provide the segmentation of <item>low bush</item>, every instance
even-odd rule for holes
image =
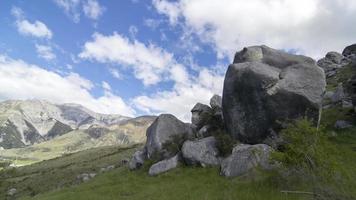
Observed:
[[[225,157],[231,154],[233,147],[235,143],[235,140],[229,134],[222,130],[216,130],[213,134],[217,142],[216,144],[217,148],[218,149],[221,156]]]

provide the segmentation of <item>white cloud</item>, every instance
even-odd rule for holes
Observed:
[[[123,77],[119,71],[120,70],[118,70],[114,68],[110,68],[109,71],[112,75],[114,78],[121,80],[123,79]]]
[[[112,89],[109,83],[105,81],[102,81],[102,88],[106,91],[111,91]]]
[[[85,16],[91,19],[96,20],[104,13],[105,9],[103,6],[101,6],[97,0],[53,0],[57,6],[64,10],[65,14],[75,23],[80,23],[81,13],[82,12],[83,12]],[[81,5],[82,7],[82,11],[81,10]]]
[[[80,4],[80,0],[55,0],[53,1],[57,4],[56,5],[63,9],[67,16],[68,16],[74,21],[72,22],[78,23],[80,20],[80,12],[78,8]]]
[[[38,56],[45,59],[46,60],[52,60],[56,58],[56,55],[54,54],[51,46],[41,45],[35,44],[37,45],[35,45]]]
[[[181,11],[179,3],[175,2],[171,2],[163,0],[153,0],[153,3],[159,13],[164,14],[166,14],[169,18],[169,22],[174,25],[175,24],[176,24]]]
[[[13,7],[11,11],[12,15],[16,18],[16,25],[18,32],[24,35],[36,37],[40,38],[44,38],[51,39],[53,34],[52,35],[52,31],[42,22],[37,20],[33,23],[30,22],[24,18],[24,16],[23,12],[20,8],[16,7]]]
[[[146,45],[136,40],[131,41],[127,38],[119,34],[115,33],[113,35],[107,36],[97,33],[93,34],[93,41],[86,42],[82,51],[79,55],[80,58],[85,59],[95,60],[102,63],[115,63],[131,67],[134,71],[135,77],[140,80],[142,80],[144,85],[152,85],[158,83],[164,79],[163,75],[169,72],[172,66],[176,65],[173,55],[158,47],[152,44]]]
[[[93,87],[93,83],[77,74],[73,73],[66,76],[62,76],[54,72],[49,71],[34,65],[28,64],[20,60],[14,60],[8,57],[0,55],[0,86],[0,100],[15,99],[44,99],[56,103],[77,103],[97,112],[111,114],[120,114],[128,116],[133,116],[135,112],[124,102],[122,98],[109,92],[103,96],[96,98],[91,95],[90,91]]]
[[[197,77],[193,77],[191,81],[187,82],[189,84],[184,84],[176,83],[172,91],[163,91],[149,96],[145,95],[139,96],[134,98],[133,102],[136,107],[141,110],[147,113],[152,113],[156,114],[165,113],[169,113],[173,114],[182,120],[186,122],[190,122],[191,115],[190,111],[197,102],[208,104],[211,97],[215,94],[222,95],[222,92],[224,76],[207,69],[202,69]],[[180,76],[185,78],[185,75]]]
[[[335,50],[340,51],[347,45],[355,42],[356,26],[352,26],[356,17],[356,5],[355,1],[345,0],[300,0],[296,1],[290,0],[181,0],[174,2],[164,0],[153,0],[153,4],[159,13],[164,14],[169,18],[171,24],[175,25],[178,21],[185,25],[191,33],[198,35],[201,40],[212,45],[216,50],[219,57],[227,56],[232,57],[235,51],[240,50],[242,47],[259,44],[265,44],[278,49],[296,49],[301,53],[307,54],[314,57],[319,57],[329,51]]]
[[[89,18],[96,20],[102,15],[105,9],[97,2],[99,1],[93,0],[88,0],[83,3],[83,10],[85,15]]]

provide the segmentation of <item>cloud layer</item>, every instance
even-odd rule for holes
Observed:
[[[56,103],[77,103],[97,112],[110,114],[114,113],[128,116],[132,116],[136,113],[124,102],[122,98],[111,93],[111,91],[106,91],[104,96],[96,98],[91,95],[90,91],[94,86],[92,82],[75,73],[71,73],[65,76],[46,70],[34,65],[30,65],[20,60],[14,60],[6,56],[0,55],[0,86],[0,101],[10,99],[44,99]],[[110,87],[109,84],[105,85],[106,89]]]
[[[351,25],[355,23],[356,15],[356,5],[355,1],[343,0],[298,0],[298,1],[286,0],[179,0],[175,2],[164,0],[153,0],[153,3],[159,13],[166,15],[173,26],[178,23],[182,24],[191,32],[199,36],[201,40],[212,45],[216,50],[219,57],[227,56],[231,58],[234,52],[245,46],[260,44],[265,44],[275,48],[286,49],[293,49],[300,53],[304,53],[314,57],[319,57],[323,55],[328,51],[335,50],[341,51],[343,47],[355,42],[356,27]]]

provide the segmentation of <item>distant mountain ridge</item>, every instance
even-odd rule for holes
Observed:
[[[6,149],[23,147],[37,143],[43,142],[70,132],[74,130],[86,130],[93,126],[106,127],[124,122],[130,119],[129,117],[118,115],[112,115],[96,113],[78,104],[55,104],[42,100],[8,100],[0,103],[0,148]]]

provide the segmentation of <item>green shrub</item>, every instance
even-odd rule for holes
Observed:
[[[343,169],[341,165],[338,165],[337,157],[338,151],[332,143],[328,139],[326,130],[322,127],[318,129],[314,127],[312,122],[306,119],[300,119],[288,125],[286,129],[283,129],[280,133],[285,142],[280,151],[272,152],[272,159],[277,161],[281,164],[280,173],[282,179],[287,181],[284,182],[285,186],[291,179],[293,182],[300,181],[312,188],[315,194],[325,197],[322,199],[338,199],[342,193],[341,182],[347,178],[343,175]],[[328,198],[324,196],[331,196]],[[329,188],[326,191],[325,188]]]
[[[305,171],[307,173],[322,173],[323,176],[328,175],[333,171],[334,163],[329,159],[328,154],[332,145],[330,145],[327,139],[327,135],[323,128],[318,129],[314,127],[312,122],[306,119],[302,119],[288,125],[288,127],[280,132],[281,137],[286,141],[286,144],[282,146],[282,151],[277,152],[273,153],[273,158],[281,163],[284,167],[289,168],[293,168]]]
[[[162,149],[164,149],[165,153],[167,153],[172,156],[178,153],[181,149],[184,142],[185,141],[188,139],[186,134],[179,134],[177,135],[172,135],[169,140],[169,141],[165,143],[162,145]]]
[[[235,141],[229,134],[224,131],[220,130],[216,130],[213,134],[216,140],[216,144],[217,148],[219,151],[220,155],[224,157],[230,155],[232,151],[233,147],[235,143]]]

